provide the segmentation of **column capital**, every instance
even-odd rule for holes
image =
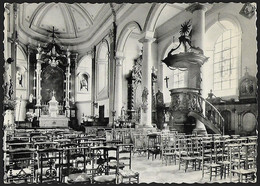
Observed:
[[[90,51],[87,52],[87,55],[91,55],[92,59],[94,58],[94,47],[91,47]]]
[[[192,13],[198,10],[199,10],[207,11],[208,10],[208,6],[204,4],[199,3],[195,3],[193,4],[185,9],[187,10],[185,11],[188,11]]]
[[[139,42],[142,43],[151,42],[151,43],[155,41],[156,39],[154,37],[154,32],[150,31],[147,31],[143,33],[142,32],[141,39],[139,39]]]
[[[125,57],[124,58],[124,53],[121,51],[116,51],[116,53],[115,58],[118,59],[124,59]]]
[[[115,58],[116,60],[116,66],[121,66],[123,61],[125,58],[123,52],[119,51],[117,51],[116,54]]]

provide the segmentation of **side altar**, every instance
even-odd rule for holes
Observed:
[[[53,94],[52,98],[48,103],[49,108],[48,111],[49,111],[48,115],[41,115],[41,117],[39,119],[39,126],[45,128],[66,128],[68,127],[69,119],[64,115],[58,115],[59,113],[58,101],[56,99],[53,91]]]

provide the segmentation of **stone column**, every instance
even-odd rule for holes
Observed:
[[[109,122],[108,126],[113,126],[115,117],[114,119],[113,113],[115,110],[114,105],[115,95],[114,95],[116,90],[115,89],[115,54],[115,47],[116,43],[115,42],[115,38],[113,37],[116,37],[115,33],[114,33],[113,29],[111,29],[109,35],[110,41],[110,45],[109,62]]]
[[[207,8],[205,5],[197,3],[194,4],[187,9],[193,14],[192,19],[192,44],[194,47],[198,47],[203,50],[204,50],[205,30],[205,13],[207,9]]]
[[[120,116],[121,112],[121,109],[123,105],[122,101],[122,86],[123,76],[122,67],[122,63],[125,57],[123,56],[123,52],[116,52],[116,57],[115,55],[116,61],[116,68],[115,91],[115,105],[116,117]]]
[[[96,83],[95,78],[96,80],[95,70],[96,66],[95,59],[96,47],[94,46],[87,54],[91,56],[92,60],[92,66],[91,73],[92,71],[91,75],[92,73],[91,82],[91,101],[92,99],[91,108],[91,115],[94,116],[95,116],[96,99]]]
[[[160,60],[158,66],[158,81],[157,79],[158,83],[158,89],[162,92],[164,92],[164,82],[165,84],[164,78],[166,78],[162,75],[164,74],[163,71],[164,73],[163,68],[163,64]]]
[[[191,12],[193,14],[192,19],[192,46],[197,47],[198,47],[204,51],[205,30],[205,13],[207,9],[208,8],[204,5],[199,3],[194,3],[196,4],[191,5],[187,10]],[[206,129],[204,124],[198,120],[197,119],[196,124],[195,131],[200,131],[200,134],[202,131],[206,132]],[[203,106],[203,110],[205,110],[205,106]],[[204,81],[200,82],[203,83],[203,82]],[[203,87],[202,84],[201,87]]]
[[[148,31],[143,34],[143,35],[139,42],[143,43],[143,54],[142,73],[142,100],[141,119],[140,125],[144,127],[152,127],[152,84],[151,80],[152,66],[152,44],[155,40],[154,36],[154,32],[150,32]]]

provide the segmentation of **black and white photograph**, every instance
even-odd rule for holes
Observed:
[[[257,12],[257,2],[173,2],[102,2],[29,2],[25,1],[13,2],[3,2],[2,61],[3,78],[2,87],[3,96],[2,105],[2,163],[1,168],[3,184],[39,184],[43,183],[88,184],[157,183],[187,184],[228,183],[257,183],[258,111]]]

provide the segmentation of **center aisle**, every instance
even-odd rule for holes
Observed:
[[[188,169],[186,173],[185,173],[183,169],[179,170],[179,166],[173,163],[167,166],[163,164],[162,163],[161,159],[158,158],[152,161],[147,159],[147,154],[146,156],[142,156],[135,154],[132,158],[132,169],[139,173],[139,174],[140,183],[153,183],[151,182],[160,183],[193,183],[197,182],[198,183],[202,183],[209,182],[209,175],[205,175],[203,179],[202,178],[202,171],[196,171],[189,169]],[[211,183],[216,182],[221,183],[230,182],[230,180],[228,176],[225,180],[224,177],[222,180],[218,178],[213,177]]]

